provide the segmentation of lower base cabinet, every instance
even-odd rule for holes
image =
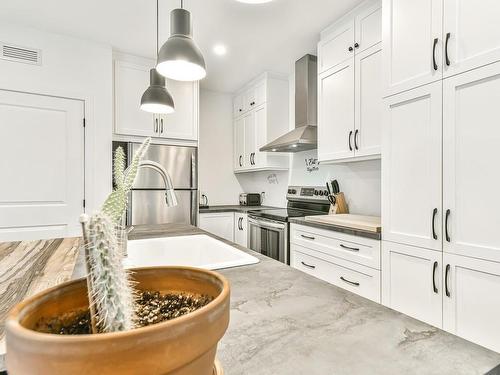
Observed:
[[[234,213],[234,242],[239,245],[244,247],[248,247],[248,240],[247,235],[248,237],[247,224],[247,214],[239,213]]]
[[[500,353],[500,263],[481,260],[453,254],[443,253],[444,272],[443,277],[445,288],[443,295],[443,328],[452,333]]]
[[[442,263],[442,252],[430,250],[384,241],[382,245],[382,304],[393,309],[437,327],[442,328],[442,289],[441,285]]]
[[[225,239],[229,241],[234,241],[234,212],[220,212],[218,213],[204,213],[200,214],[199,227],[204,230],[215,235]]]
[[[500,352],[500,263],[482,260],[454,254],[383,241],[382,246],[382,304],[413,317],[492,350]]]

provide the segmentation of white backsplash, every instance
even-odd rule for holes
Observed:
[[[288,171],[260,171],[262,172],[241,173],[236,175],[239,182],[244,191],[248,193],[265,193],[263,199],[262,204],[267,206],[286,207],[286,195],[288,184]]]

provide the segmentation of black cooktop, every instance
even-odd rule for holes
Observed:
[[[255,217],[259,217],[266,218],[272,220],[287,222],[289,218],[298,217],[310,216],[315,215],[324,215],[326,212],[311,210],[307,210],[291,208],[287,208],[283,209],[274,209],[256,210],[252,210],[248,212],[248,214]]]

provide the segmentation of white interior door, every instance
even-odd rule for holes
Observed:
[[[442,250],[442,245],[440,232],[441,224],[442,190],[442,155],[442,96],[441,81],[430,84],[385,99],[383,119],[383,146],[382,181],[383,185],[382,214],[383,239],[390,241],[437,250]]]
[[[321,73],[333,67],[354,56],[354,49],[355,29],[354,20],[351,19],[341,25],[340,25],[327,36],[326,36],[318,43],[318,72]]]
[[[348,158],[354,156],[354,92],[354,57],[319,76],[318,91],[318,156],[320,161],[330,161]]]
[[[355,133],[354,137],[355,151],[355,156],[367,156],[381,154],[382,111],[383,107],[382,96],[382,65],[381,48],[380,43],[360,53],[356,53],[355,62]]]
[[[84,187],[84,105],[82,101],[0,90],[0,168],[2,181],[0,185],[0,241],[77,236],[81,234],[79,216],[83,211]]]
[[[391,308],[437,327],[442,327],[442,284],[441,280],[442,264],[442,252],[403,245],[384,241],[382,245],[382,303]]]
[[[500,60],[500,28],[498,24],[500,17],[500,2],[497,0],[482,0],[478,1],[462,0],[444,0],[444,17],[443,36],[446,45],[446,40],[448,37],[448,49],[449,65],[447,65],[445,58],[444,75],[448,76],[491,63]]]
[[[385,95],[390,95],[438,80],[442,77],[442,0],[383,0],[382,10],[383,14],[382,21],[384,79]]]
[[[444,155],[443,165],[444,201],[443,207],[445,214],[449,210],[447,227],[448,237],[444,242],[444,251],[486,259],[500,261],[500,220],[499,215],[500,209],[499,188],[500,184],[499,161],[500,129],[499,125],[500,111],[500,62],[445,79],[443,85],[444,111],[443,115]]]
[[[443,315],[444,329],[459,336],[500,353],[500,263],[485,261],[467,257],[444,253],[443,263],[445,282],[445,288],[443,300]]]

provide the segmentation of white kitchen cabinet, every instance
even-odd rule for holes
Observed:
[[[443,46],[442,33],[442,0],[383,0],[382,7],[382,33],[383,41],[382,46],[384,73],[384,94],[387,96],[433,82],[442,78],[442,50]],[[470,2],[472,7],[475,2]]]
[[[234,213],[234,242],[239,245],[244,247],[248,247],[248,240],[247,235],[248,237],[247,222],[247,214],[243,213]]]
[[[245,93],[241,93],[233,98],[233,116],[236,117],[240,116],[246,111],[245,102]]]
[[[234,171],[238,171],[243,169],[246,167],[245,158],[246,153],[245,152],[245,122],[243,117],[239,117],[241,118],[236,119],[234,125],[234,138],[233,143],[234,151],[233,149],[234,163]]]
[[[116,59],[114,63],[114,134],[121,136],[137,136],[154,137],[160,139],[167,139],[189,141],[196,141],[198,137],[199,89],[198,82],[183,82],[171,80],[167,80],[166,85],[174,100],[175,112],[171,114],[151,114],[140,109],[140,99],[142,94],[147,88],[149,84],[149,72],[155,63],[151,61],[129,61],[127,56],[120,60]]]
[[[318,81],[318,157],[320,161],[326,161],[346,159],[354,156],[353,136],[354,130],[354,108],[355,104],[354,91],[354,59],[352,58],[328,71],[320,74]]]
[[[386,306],[440,328],[442,327],[442,284],[441,280],[442,266],[442,252],[383,241],[382,246],[382,303]]]
[[[348,57],[334,64],[323,64],[330,69],[323,69],[320,65],[318,80],[318,157],[321,162],[339,162],[370,159],[380,157],[381,149],[382,77],[381,52],[381,6],[379,1],[363,3],[340,21],[322,32],[318,50],[321,65],[322,54],[328,56],[328,44],[324,43],[345,27],[346,23],[355,25],[351,43],[353,51]]]
[[[208,232],[225,239],[229,241],[234,241],[234,212],[223,212],[221,213],[200,213],[199,226],[202,229]]]
[[[446,41],[448,40],[447,50],[449,65],[447,64],[446,55],[444,61],[444,76],[446,77],[495,62],[500,60],[500,29],[497,22],[500,18],[500,3],[496,0],[467,1],[463,0],[444,0],[443,27],[443,38],[446,48]]]
[[[360,53],[356,53],[355,60],[355,116],[353,141],[354,145],[354,155],[357,157],[366,157],[374,155],[380,155],[381,151],[382,131],[382,110],[383,106],[382,97],[382,60],[380,42]]]
[[[444,329],[459,336],[500,353],[500,263],[487,261],[451,254],[444,253],[443,259],[444,271],[443,276],[445,288],[443,295],[443,315]]]
[[[322,36],[321,40],[318,45],[318,73],[324,72],[353,57],[354,53],[355,23],[353,18],[349,18],[343,22],[336,24],[334,29],[326,35]]]
[[[500,238],[499,234],[500,224],[499,214],[500,210],[500,200],[498,196],[498,188],[500,181],[498,152],[500,143],[500,129],[498,123],[500,116],[500,62],[448,78],[443,81],[443,188],[444,232],[448,232],[444,242],[444,251],[489,260],[500,261]]]
[[[262,152],[258,150],[271,141],[286,133],[288,129],[288,81],[267,73],[244,87],[234,100],[235,105],[240,102],[240,96],[242,101],[247,103],[247,109],[242,111],[243,115],[238,115],[234,121],[234,173],[268,170],[285,170],[289,168],[289,158],[287,154]]]
[[[442,139],[442,97],[441,82],[439,81],[385,99],[383,117],[384,129],[383,134],[382,193],[382,223],[384,240],[438,250],[442,249],[441,225],[442,205],[442,169],[441,165]]]

